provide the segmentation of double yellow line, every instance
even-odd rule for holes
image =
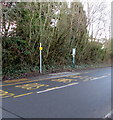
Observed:
[[[36,80],[22,81],[24,82],[12,83],[8,84],[0,85],[0,87],[5,86],[18,85],[16,84],[28,83],[35,82],[43,80],[47,80],[51,79],[62,78],[70,76],[71,75],[67,75],[65,76],[59,77],[47,78]],[[78,75],[82,74],[86,73],[85,74],[90,72],[81,72],[83,73],[77,73],[77,74]],[[22,79],[17,79],[18,81]],[[72,76],[76,76],[76,75],[75,73],[75,75]],[[25,80],[27,79],[28,80],[26,77]]]
[[[49,78],[36,80],[32,80],[21,82],[9,84],[0,85],[0,87],[5,86],[18,85],[16,84],[26,83],[35,82],[43,80],[55,79],[60,77],[52,77],[54,78]],[[62,78],[67,77],[65,76],[61,77],[59,78]],[[19,79],[18,78],[18,80],[19,80]]]
[[[34,82],[38,81],[43,80],[43,79],[38,79],[40,80],[33,80],[21,82],[15,83],[10,84],[0,85],[0,87],[5,86],[18,85],[16,84],[27,83]],[[44,80],[48,80],[46,79],[44,79]],[[50,79],[50,78],[49,77],[49,79]]]

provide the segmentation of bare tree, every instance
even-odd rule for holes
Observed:
[[[95,1],[88,1],[88,0],[83,3],[85,6],[85,7],[87,18],[87,28],[89,32],[90,38],[94,38],[95,39],[91,39],[95,41],[97,38],[99,43],[99,39],[104,38],[108,39],[107,38],[107,36],[108,32],[106,31],[107,25],[109,28],[109,24],[108,26],[110,18],[109,17],[110,12],[108,10],[107,12],[107,7],[104,1],[99,1],[93,2]]]

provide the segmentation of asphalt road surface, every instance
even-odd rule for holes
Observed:
[[[0,106],[0,109],[2,109],[2,117],[5,118],[99,118],[108,117],[111,112],[112,114],[112,107],[111,103],[113,102],[111,98],[111,69],[113,69],[113,67],[108,67],[106,68],[100,68],[96,69],[86,70],[80,72],[55,74],[51,75],[52,77],[48,76],[44,78],[37,79],[37,77],[30,78],[26,78],[15,80],[7,80],[1,85],[0,86],[2,88],[0,91],[0,97],[2,97],[2,106]]]

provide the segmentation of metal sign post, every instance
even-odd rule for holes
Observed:
[[[75,58],[76,52],[76,48],[73,48],[72,53],[73,59],[72,62],[74,68],[75,66]]]
[[[73,55],[73,66],[75,63],[75,55]]]
[[[40,73],[42,73],[42,51],[43,47],[42,49],[41,44],[40,42],[40,48],[39,46],[40,54]]]

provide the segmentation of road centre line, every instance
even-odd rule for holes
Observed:
[[[96,80],[102,78],[107,77],[112,74],[108,74],[106,75],[93,78],[92,79],[88,78],[85,80],[83,80],[83,82],[87,82],[91,80],[91,81]]]
[[[73,85],[80,84],[77,82],[75,83],[73,83],[66,85],[58,87],[49,88],[45,90],[41,91],[36,92],[38,93],[38,94],[51,91],[54,90],[63,88],[68,87]]]
[[[112,74],[107,74],[109,75],[106,75],[98,77],[91,79],[92,81],[95,80],[102,78],[107,77]]]

